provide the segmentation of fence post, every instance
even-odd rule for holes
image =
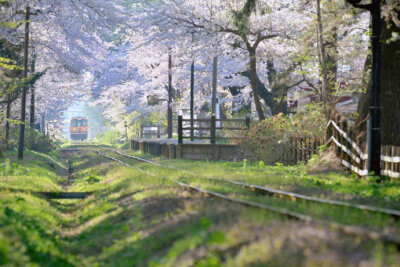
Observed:
[[[213,115],[211,116],[210,125],[211,123],[210,128],[210,142],[211,144],[215,144],[216,140],[216,120],[215,115]]]
[[[182,127],[183,129],[182,124],[182,115],[179,115],[178,118],[178,144],[183,144],[183,131]]]
[[[397,147],[393,147],[393,152],[394,150],[393,155],[396,156],[400,156],[400,147],[396,146]],[[400,163],[394,163],[393,166],[394,166],[393,169],[394,172],[400,172]]]
[[[157,126],[157,138],[160,138],[160,124],[158,121]]]
[[[292,164],[296,164],[297,162],[297,148],[296,141],[295,137],[293,137],[291,138],[292,152]]]
[[[386,156],[390,156],[390,152],[388,151],[389,147],[390,146],[385,145],[382,145],[381,148],[381,155]],[[384,161],[380,160],[380,169],[383,170],[388,170],[389,168],[389,163],[388,161]]]
[[[390,152],[392,158],[396,156],[395,151],[395,146],[391,146],[391,152],[390,150],[391,154]],[[391,166],[390,171],[394,172],[396,171],[395,168],[395,164],[396,163],[392,162],[390,168]],[[390,180],[394,180],[393,178]]]
[[[350,136],[349,131],[350,133],[349,128],[346,120],[344,121],[342,121],[342,130],[349,136]],[[347,157],[349,156],[344,152],[343,148],[341,151],[342,159],[344,159],[350,162],[351,162],[351,157]],[[348,143],[346,139],[343,137],[341,138],[342,144],[346,147],[351,147]]]
[[[318,154],[318,148],[317,150],[318,146],[318,139],[314,138],[312,140],[312,154]]]
[[[246,116],[245,121],[246,126],[247,130],[250,130],[250,116]]]
[[[326,134],[325,138],[327,142],[333,135],[333,126],[331,124],[327,127],[326,131],[325,135]]]

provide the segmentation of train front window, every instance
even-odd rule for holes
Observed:
[[[83,119],[75,119],[71,121],[71,126],[74,127],[86,127],[87,125],[87,120]]]

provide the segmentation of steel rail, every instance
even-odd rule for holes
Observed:
[[[233,198],[223,194],[216,192],[199,188],[182,182],[177,181],[167,177],[162,177],[173,182],[182,187],[193,190],[205,195],[250,207],[258,208],[279,214],[289,218],[305,222],[306,223],[314,223],[318,224],[343,232],[343,233],[355,236],[362,236],[367,237],[372,240],[379,241],[396,245],[397,248],[400,249],[400,239],[389,234],[379,232],[358,226],[348,225],[317,219],[305,214],[294,212],[284,209],[278,208],[268,205],[251,201]],[[134,167],[140,171],[155,177],[156,175],[147,172],[137,167],[131,165],[127,163],[122,163],[126,166]],[[98,154],[115,161],[121,163],[122,161],[97,151]],[[148,162],[148,160],[143,159],[144,162]]]
[[[347,207],[367,211],[385,214],[396,218],[400,218],[400,211],[391,209],[377,207],[368,205],[360,204],[355,204],[347,202],[332,200],[323,199],[309,196],[287,191],[251,184],[236,181],[228,179],[224,179],[215,177],[209,177],[203,176],[193,172],[173,167],[168,166],[149,160],[138,157],[125,154],[113,149],[105,148],[106,149],[112,151],[117,154],[124,157],[130,158],[147,163],[179,171],[195,176],[199,178],[213,180],[233,184],[255,191],[272,195],[276,195],[299,199],[325,204],[332,205]]]

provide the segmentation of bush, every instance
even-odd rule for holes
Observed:
[[[42,133],[35,130],[31,130],[31,129],[28,125],[25,130],[25,149],[30,149],[38,152],[47,153],[57,148],[57,144],[53,141],[47,136]],[[8,142],[8,149],[15,149],[18,147],[19,133],[19,127],[10,127],[10,134]],[[2,145],[2,149],[6,149],[6,142],[4,137],[0,137],[0,142]]]
[[[43,153],[48,153],[52,151],[53,150],[57,149],[57,144],[47,136],[42,133],[35,130],[30,130],[30,128],[27,128],[25,142],[27,150],[28,149]]]
[[[288,151],[292,148],[291,139],[294,138],[307,138],[322,139],[325,133],[326,121],[321,108],[313,106],[295,114],[295,115],[291,117],[280,114],[267,118],[251,128],[250,130],[241,141],[240,145],[245,157],[253,161],[262,161],[266,164],[274,164],[281,161],[281,156],[283,151]]]

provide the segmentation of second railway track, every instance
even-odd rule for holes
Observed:
[[[360,237],[366,237],[375,240],[381,241],[385,243],[393,244],[400,250],[400,240],[397,236],[354,225],[343,224],[322,219],[315,218],[309,215],[265,204],[232,197],[221,193],[196,187],[168,177],[160,177],[160,176],[127,163],[119,159],[96,150],[98,154],[109,159],[117,162],[126,166],[133,167],[139,171],[154,177],[158,177],[164,179],[168,179],[181,187],[199,192],[199,193],[234,203],[266,210],[276,213],[289,218],[309,223],[314,223],[334,229],[338,230],[344,233]],[[193,175],[194,173],[163,165],[159,163],[138,157],[127,155],[116,150],[102,147],[100,149],[105,149],[123,157],[132,159],[165,168],[191,173]],[[386,211],[380,211],[379,208],[373,207],[369,207],[370,211],[381,212],[394,216]],[[224,179],[200,177],[198,178],[213,179],[217,179],[223,181],[227,181]],[[236,185],[240,186],[247,185],[242,183],[236,182]],[[329,201],[323,204],[339,205],[336,203],[329,203]],[[348,203],[350,208],[355,204]],[[313,201],[312,199],[302,198],[303,199]],[[289,192],[283,191],[282,193],[291,193]],[[256,185],[248,185],[253,187]]]
[[[398,219],[400,218],[400,211],[391,209],[383,208],[367,205],[350,203],[341,201],[331,200],[313,197],[292,192],[276,189],[266,187],[252,184],[245,183],[233,180],[214,177],[209,177],[203,176],[194,172],[188,171],[173,167],[168,166],[149,160],[145,159],[135,156],[129,155],[122,153],[115,149],[103,148],[109,151],[111,151],[123,157],[128,158],[158,166],[165,168],[182,172],[196,177],[202,179],[214,180],[215,181],[222,182],[250,189],[250,190],[258,192],[265,194],[282,196],[283,197],[288,197],[294,199],[299,199],[319,203],[338,206],[348,207],[360,210],[379,213],[392,216]]]

